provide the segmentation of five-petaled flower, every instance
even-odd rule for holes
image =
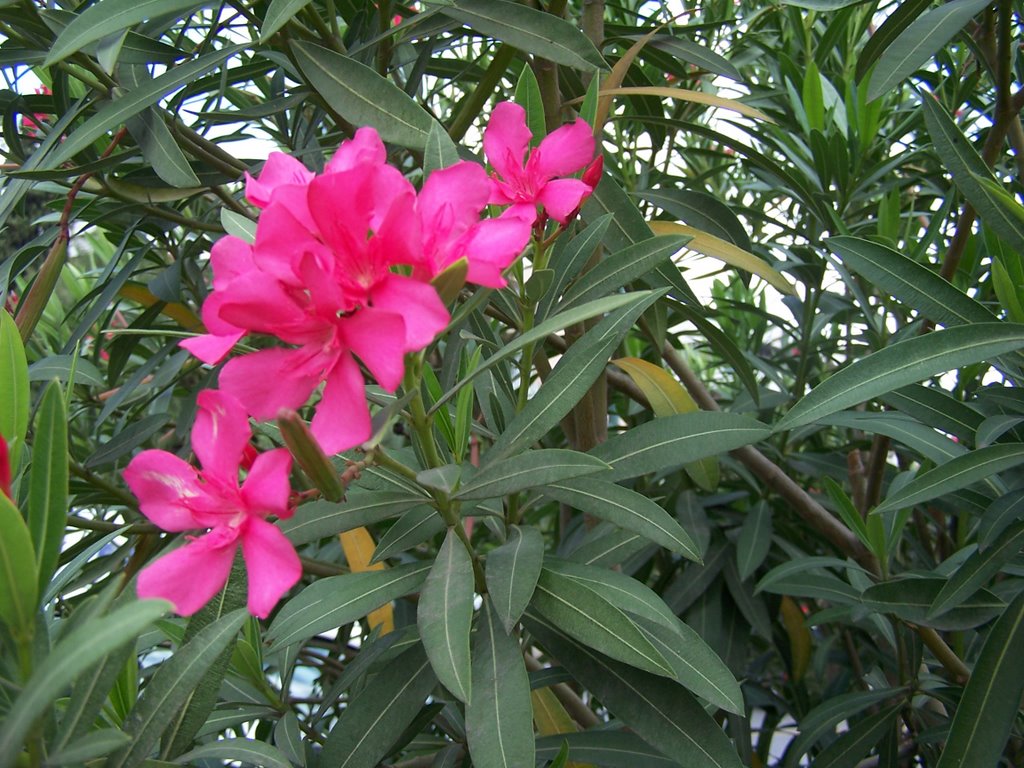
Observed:
[[[192,446],[203,468],[198,470],[178,457],[163,450],[145,450],[134,458],[124,472],[125,481],[139,500],[142,513],[160,528],[173,533],[206,528],[211,530],[160,558],[142,570],[138,580],[138,596],[164,598],[173,603],[178,614],[190,615],[207,603],[226,583],[237,548],[241,546],[248,573],[248,610],[257,617],[266,618],[280,597],[301,578],[301,565],[294,548],[279,529],[265,519],[270,515],[285,518],[293,512],[289,507],[291,457],[286,449],[274,449],[258,455],[240,486],[239,467],[252,434],[245,411],[235,398],[218,390],[205,390],[198,395],[199,408],[192,434]]]
[[[532,221],[537,219],[537,205],[541,205],[547,215],[564,225],[593,189],[593,185],[574,178],[566,178],[588,166],[593,161],[595,144],[590,126],[581,119],[552,131],[525,157],[533,133],[527,127],[525,109],[513,102],[502,102],[495,107],[484,133],[484,148],[488,160],[496,171],[490,200],[492,204],[512,206],[508,211]]]

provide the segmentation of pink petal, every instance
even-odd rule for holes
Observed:
[[[246,196],[249,201],[258,207],[262,208],[268,205],[275,189],[285,185],[305,185],[313,178],[314,174],[306,169],[300,161],[285,153],[273,152],[268,157],[258,177],[254,178],[246,172]]]
[[[259,454],[253,463],[241,490],[241,495],[249,509],[262,517],[271,514],[278,516],[288,516],[288,502],[291,490],[289,476],[293,459],[287,449],[279,448]]]
[[[484,133],[484,147],[486,156],[492,167],[504,178],[510,180],[522,175],[523,159],[532,134],[526,124],[526,114],[524,109],[516,103],[507,101],[497,104],[492,113]]]
[[[363,164],[384,164],[386,160],[386,150],[376,130],[370,127],[364,127],[357,130],[353,138],[342,143],[339,149],[327,164],[324,172],[328,174],[346,171]]]
[[[295,331],[305,329],[312,320],[282,283],[260,272],[252,272],[233,281],[227,290],[217,293],[218,300],[211,311],[221,321],[235,328],[274,335],[286,340],[291,340]]]
[[[237,486],[239,467],[244,449],[251,437],[252,433],[244,407],[236,398],[222,391],[208,389],[200,392],[197,398],[198,409],[191,437],[192,446],[203,468],[204,475],[219,478],[233,486]]]
[[[276,200],[261,214],[254,245],[254,264],[265,273],[289,285],[301,285],[296,266],[307,254],[313,254],[327,262],[330,258],[330,251],[314,235],[315,226],[310,213],[308,222],[301,221],[289,207]]]
[[[328,375],[325,387],[311,424],[311,431],[326,454],[331,455],[363,443],[370,437],[371,421],[365,394],[365,384],[358,366],[350,354],[345,353]]]
[[[204,493],[199,481],[196,469],[175,455],[162,450],[146,450],[134,457],[124,472],[124,478],[132,492],[140,500],[140,511],[154,524],[167,531],[178,532],[200,527],[186,504],[189,500],[201,497]]]
[[[234,236],[227,236],[218,240],[211,249],[210,260],[214,275],[213,286],[215,290],[224,288],[230,281],[254,268],[253,249],[250,244]]]
[[[591,187],[578,179],[557,179],[547,182],[537,199],[544,207],[549,216],[562,224],[566,223],[568,216],[578,208],[582,202],[592,191]]]
[[[424,184],[420,192],[416,207],[423,223],[424,239],[428,240],[455,230],[456,236],[474,223],[487,203],[490,195],[490,182],[484,169],[476,163],[464,161],[455,165],[433,172]]]
[[[277,527],[259,518],[253,517],[248,519],[242,531],[242,548],[247,567],[248,589],[248,610],[258,618],[266,618],[279,600],[301,578],[302,572],[301,562],[292,545]]]
[[[427,283],[397,274],[391,273],[372,290],[371,299],[374,308],[398,314],[404,319],[405,331],[405,351],[416,351],[428,345],[447,325],[450,319],[450,315],[433,286]]]
[[[217,363],[229,353],[245,334],[243,330],[235,334],[222,336],[213,334],[206,334],[180,341],[179,346],[187,350],[202,362],[213,365]]]
[[[475,284],[498,288],[504,287],[505,283],[502,273],[521,253],[529,241],[532,228],[532,219],[523,218],[517,215],[519,206],[514,206],[498,218],[481,221],[471,233],[465,244],[465,254],[468,259],[467,281]],[[535,208],[529,205],[529,212],[535,214]]]
[[[276,348],[263,350],[230,360],[221,371],[219,381],[221,389],[237,398],[251,415],[258,420],[274,419],[282,408],[296,409],[302,406],[320,381],[320,374],[313,369],[308,351]]]
[[[396,390],[404,377],[404,356],[407,351],[411,351],[406,342],[406,325],[401,314],[367,307],[342,320],[342,328],[346,344],[363,362],[380,385],[388,391]]]
[[[527,166],[527,172],[531,175],[536,174],[545,179],[574,174],[590,163],[594,156],[595,143],[591,127],[583,119],[577,119],[574,123],[560,127],[546,136],[532,154]]]
[[[191,615],[201,608],[217,594],[227,581],[237,546],[238,530],[224,527],[215,529],[209,533],[161,557],[140,572],[137,584],[137,592],[140,598],[160,598],[168,600],[174,604],[176,612],[184,616]]]

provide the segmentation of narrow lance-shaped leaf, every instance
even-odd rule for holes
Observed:
[[[527,626],[537,637],[546,650],[551,653],[618,718],[628,725],[647,742],[683,764],[712,768],[740,768],[741,764],[737,752],[721,728],[694,698],[676,682],[644,672],[608,658],[567,635],[563,627],[541,617],[531,610],[527,612]]]
[[[475,766],[479,768],[534,768],[535,754],[529,681],[519,643],[503,629],[489,599],[484,600],[473,644],[473,680],[472,699],[466,710],[466,727],[469,749]]]
[[[487,554],[485,577],[494,610],[500,618],[506,632],[510,632],[518,621],[533,595],[544,559],[544,540],[540,530],[531,526],[523,527],[514,525],[510,527],[506,543]]]
[[[472,560],[465,546],[453,528],[450,528],[421,591],[417,612],[417,624],[425,650],[437,677],[460,701],[469,702],[471,689],[470,634],[473,611],[474,579]]]
[[[936,768],[996,765],[999,761],[1018,710],[1024,686],[1024,655],[1019,651],[1024,645],[1024,593],[1020,593],[1010,605],[989,632],[953,719],[946,744]]]
[[[260,28],[260,41],[266,41],[274,34],[281,29],[311,1],[309,0],[271,0]]]
[[[184,13],[212,3],[208,0],[101,0],[78,14],[60,34],[51,46],[43,67],[50,67],[86,46],[145,20],[167,15]]]
[[[293,598],[281,608],[267,633],[267,639],[277,649],[327,630],[336,628],[361,618],[374,608],[417,590],[423,582],[430,568],[430,564],[411,563],[380,571],[370,571],[320,579]]]
[[[4,583],[0,594],[0,620],[17,639],[24,640],[30,638],[34,631],[38,581],[36,560],[30,532],[19,511],[4,493],[0,491],[0,582]]]
[[[4,403],[4,407],[0,409],[0,434],[8,444],[12,475],[17,470],[18,460],[27,430],[29,417],[29,386],[25,351],[16,323],[8,312],[2,311],[0,315],[0,402]]]
[[[506,0],[452,0],[441,9],[444,14],[482,33],[493,37],[515,47],[559,64],[586,71],[607,68],[606,63],[591,41],[576,27],[560,17]]]
[[[150,754],[176,713],[185,703],[219,656],[235,638],[247,615],[246,609],[238,609],[201,629],[192,640],[182,646],[168,659],[161,664],[123,725],[123,730],[133,736],[132,744],[110,757],[105,768],[124,768],[137,765]]]
[[[25,738],[35,721],[66,688],[80,674],[113,650],[129,642],[172,607],[169,602],[159,600],[146,600],[129,604],[106,615],[90,619],[67,634],[51,649],[52,658],[59,659],[60,663],[43,664],[37,668],[12,706],[0,729],[0,768],[10,768],[19,754]]]
[[[366,66],[348,57],[309,43],[294,43],[292,47],[301,70],[311,84],[333,110],[354,124],[373,126],[384,140],[415,149],[423,149],[433,121],[427,112],[393,83]]]
[[[484,458],[487,465],[510,455],[542,436],[577,404],[604,368],[612,352],[642,312],[661,295],[651,291],[629,306],[618,310],[602,320],[568,349],[538,392],[512,420]]]
[[[658,504],[640,493],[604,480],[580,479],[549,484],[541,489],[542,493],[556,500],[567,504],[578,510],[614,524],[620,528],[640,534],[649,540],[698,562],[701,558],[697,545],[675,519]]]
[[[889,92],[914,71],[927,62],[929,58],[962,29],[971,18],[989,5],[989,0],[955,0],[924,13],[899,34],[881,55],[872,74],[868,92],[868,99],[873,100]]]
[[[437,681],[423,647],[417,643],[390,662],[372,678],[371,683],[349,702],[331,731],[320,755],[320,764],[336,768],[374,768],[394,744],[397,737],[414,718]]]
[[[873,513],[879,514],[925,502],[968,486],[1003,471],[1024,463],[1024,443],[1000,443],[975,450],[957,457],[920,475],[889,496],[874,509]]]
[[[484,499],[504,496],[531,488],[598,472],[609,469],[608,465],[595,457],[576,451],[560,449],[540,449],[525,452],[499,462],[491,463],[465,480],[454,497],[461,499]]]
[[[775,427],[775,431],[789,430],[812,422],[817,419],[899,388],[964,365],[991,359],[1024,346],[1024,325],[1005,323],[977,323],[965,326],[958,326],[902,340],[859,360],[832,375],[800,400]]]
[[[936,598],[929,612],[929,616],[937,616],[954,607],[977,592],[988,580],[998,573],[1004,564],[1020,552],[1024,546],[1024,522],[1019,522],[1006,530],[994,546],[974,553],[950,576]]]
[[[894,724],[903,706],[902,702],[868,716],[853,725],[815,759],[814,765],[824,768],[854,768],[859,762]]]
[[[59,384],[54,382],[47,387],[41,402],[37,421],[35,447],[30,478],[28,504],[28,520],[38,565],[38,581],[40,594],[44,591],[56,567],[66,524],[68,484],[68,452],[67,429],[63,397]]]

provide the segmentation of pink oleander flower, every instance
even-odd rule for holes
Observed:
[[[202,467],[201,471],[171,453],[161,450],[145,450],[134,458],[123,473],[127,484],[140,501],[140,510],[151,522],[171,533],[207,528],[211,530],[155,561],[140,572],[137,590],[140,597],[168,599],[180,615],[191,615],[205,605],[226,584],[237,548],[241,546],[248,571],[248,611],[261,618],[266,618],[277,602],[301,577],[301,563],[292,545],[278,528],[265,519],[271,514],[284,519],[294,512],[289,506],[291,457],[287,449],[275,449],[257,455],[240,486],[239,470],[252,434],[244,408],[235,398],[218,390],[204,390],[198,396],[199,407],[192,433],[192,445]]]
[[[494,109],[484,133],[484,149],[488,160],[496,171],[489,203],[508,206],[515,214],[532,222],[538,219],[537,205],[541,205],[547,215],[564,225],[593,189],[593,185],[579,179],[567,178],[590,164],[594,156],[595,144],[591,129],[583,119],[577,119],[574,123],[562,126],[549,134],[525,158],[532,134],[527,126],[525,109],[513,102],[501,102]]]
[[[501,287],[501,271],[516,258],[529,237],[529,223],[516,217],[479,221],[491,190],[484,170],[469,162],[434,173],[419,195],[398,170],[386,164],[385,148],[375,130],[364,128],[341,146],[320,177],[310,173],[295,159],[279,153],[272,154],[258,179],[247,179],[247,197],[262,210],[253,246],[233,237],[222,238],[213,248],[214,291],[203,306],[203,319],[210,333],[182,343],[205,363],[220,361],[243,335],[253,333],[273,336],[292,346],[266,349],[228,361],[220,375],[220,388],[238,398],[255,419],[271,419],[283,409],[298,409],[323,382],[323,391],[310,428],[326,453],[335,453],[365,441],[370,435],[370,415],[357,358],[385,390],[395,391],[403,379],[405,354],[423,349],[448,324],[449,314],[429,280],[454,261],[466,256],[472,282]]]

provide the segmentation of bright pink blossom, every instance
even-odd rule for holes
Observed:
[[[515,214],[532,222],[537,219],[536,205],[541,205],[548,216],[563,224],[591,192],[593,186],[579,179],[567,178],[590,164],[594,156],[595,143],[590,126],[582,118],[557,129],[549,134],[525,157],[532,134],[527,126],[525,109],[513,102],[502,102],[495,107],[484,133],[484,148],[488,160],[497,173],[489,202],[498,205],[510,205]]]
[[[276,153],[270,157],[258,179],[248,178],[247,197],[262,210],[253,245],[229,236],[217,242],[211,254],[215,288],[202,309],[209,334],[182,343],[205,363],[219,362],[242,336],[251,333],[273,336],[291,346],[270,348],[230,360],[221,372],[220,387],[236,397],[256,419],[274,418],[282,408],[299,409],[322,383],[324,388],[310,428],[325,451],[331,454],[366,441],[370,432],[370,418],[359,361],[385,390],[394,391],[403,380],[405,355],[425,348],[448,323],[449,313],[428,281],[454,261],[467,257],[471,282],[498,287],[504,284],[500,272],[514,260],[529,238],[529,223],[517,217],[480,221],[491,190],[484,170],[471,163],[461,163],[433,174],[419,195],[398,170],[386,164],[385,148],[375,130],[364,128],[342,146],[319,177],[308,172],[295,159]]]
[[[171,533],[205,528],[210,531],[160,558],[140,572],[137,591],[142,598],[156,597],[170,600],[181,615],[191,615],[207,603],[225,585],[237,550],[240,544],[248,571],[248,606],[250,613],[265,619],[281,596],[301,578],[301,564],[293,547],[281,531],[265,519],[271,514],[283,519],[293,514],[289,506],[291,457],[286,449],[276,449],[257,455],[240,486],[239,469],[252,434],[244,408],[236,399],[221,391],[205,390],[198,395],[199,408],[192,434],[192,445],[202,467],[200,471],[176,456],[163,450],[145,450],[134,458],[124,472],[125,480],[140,502],[140,511],[159,527]]]

